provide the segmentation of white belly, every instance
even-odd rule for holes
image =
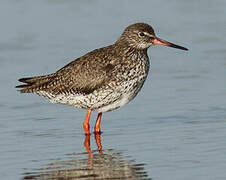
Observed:
[[[123,95],[122,94],[121,98],[120,98],[111,104],[104,106],[98,109],[95,110],[98,112],[105,112],[113,110],[123,106],[131,101],[136,95],[133,94],[135,93],[131,93]]]

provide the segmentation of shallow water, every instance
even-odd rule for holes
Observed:
[[[208,0],[192,1],[178,0],[140,1],[126,0],[122,2],[118,0],[112,1],[51,1],[29,1],[2,0],[0,4],[0,20],[1,24],[0,33],[0,80],[1,84],[0,113],[0,174],[2,179],[32,179],[80,177],[80,179],[96,179],[105,177],[130,179],[177,180],[196,179],[201,180],[226,179],[226,99],[226,57],[225,38],[226,32],[225,11],[226,1],[222,0],[212,1]],[[90,138],[90,152],[84,144],[85,138],[82,128],[82,122],[85,116],[85,111],[62,105],[51,104],[38,96],[27,94],[19,94],[13,86],[18,85],[17,78],[50,73],[60,68],[72,60],[96,48],[110,44],[116,40],[127,25],[142,21],[151,24],[159,37],[189,48],[189,52],[163,47],[150,48],[148,52],[152,63],[151,72],[141,92],[135,100],[121,109],[103,114],[102,128],[104,133],[99,137],[102,147],[96,145],[94,134]],[[92,113],[92,128],[97,114]],[[104,172],[101,177],[99,170]],[[119,176],[114,175],[115,170]]]

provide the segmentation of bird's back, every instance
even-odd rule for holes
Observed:
[[[109,79],[112,69],[114,68],[113,65],[110,65],[112,59],[118,59],[113,52],[113,48],[110,46],[102,48],[93,51],[71,62],[56,72],[52,74],[42,76],[23,78],[19,79],[19,81],[25,83],[25,84],[17,86],[17,88],[23,88],[18,91],[25,93],[36,93],[39,91],[47,91],[53,95],[64,94],[70,93],[70,92],[87,94],[90,93],[101,86],[105,82]],[[110,58],[104,54],[108,53],[113,57]]]

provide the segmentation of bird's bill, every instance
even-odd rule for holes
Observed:
[[[161,45],[175,48],[183,50],[186,50],[187,52],[188,49],[184,47],[174,44],[169,42],[156,37],[155,37],[152,42],[153,45]]]

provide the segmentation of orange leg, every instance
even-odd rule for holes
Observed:
[[[84,130],[86,135],[90,135],[89,126],[89,121],[91,113],[91,109],[88,109],[88,111],[84,122],[83,125]]]
[[[103,154],[102,151],[102,147],[101,140],[100,133],[95,133],[95,138],[96,142],[99,152],[99,154]]]
[[[89,157],[89,164],[91,168],[93,164],[93,156],[92,151],[90,147],[90,135],[86,135],[85,137],[84,146],[85,147]]]
[[[100,126],[102,113],[98,113],[98,115],[95,126],[94,131],[96,135],[96,133],[100,134],[101,133]]]

